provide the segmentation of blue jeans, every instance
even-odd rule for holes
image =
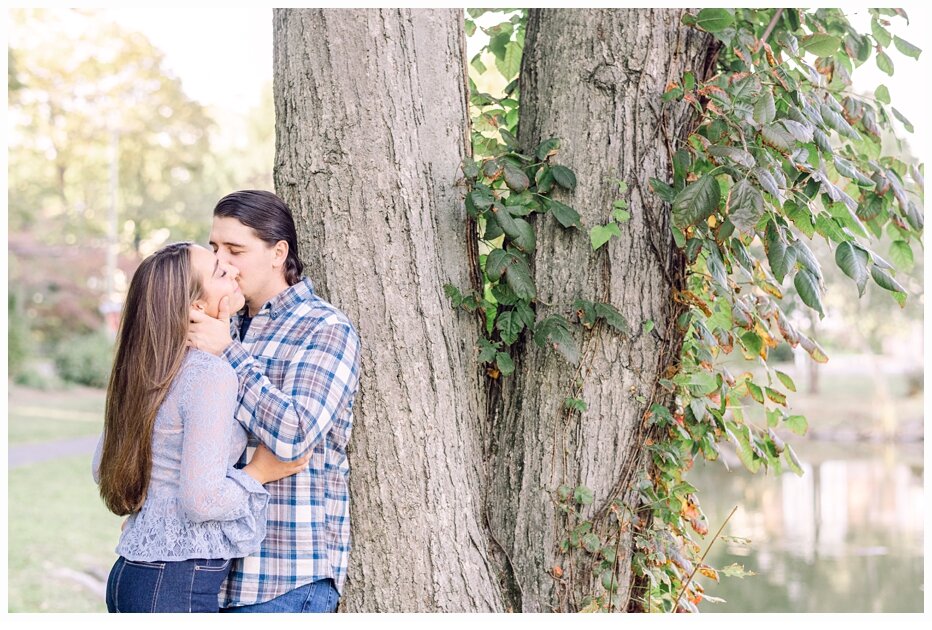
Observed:
[[[330,613],[335,612],[340,596],[332,579],[327,578],[301,586],[278,597],[269,601],[256,604],[222,609],[221,612],[230,613]]]
[[[231,559],[194,559],[182,561],[159,561],[151,562],[133,561],[120,557],[112,568],[107,582],[106,599],[108,612],[219,612],[219,590],[231,568]]]

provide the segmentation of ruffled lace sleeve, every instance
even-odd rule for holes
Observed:
[[[230,447],[235,420],[233,416],[237,402],[238,382],[232,369],[224,361],[207,365],[199,364],[181,393],[182,439],[181,468],[179,481],[181,506],[187,518],[194,522],[223,521],[223,531],[233,540],[264,538],[269,494],[259,483],[247,474],[230,466]]]
[[[96,446],[92,461],[92,475],[95,483],[99,485],[100,483],[100,467],[102,456],[102,452],[104,436],[102,432],[101,435]]]

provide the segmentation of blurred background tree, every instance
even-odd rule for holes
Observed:
[[[239,188],[271,188],[274,117],[270,85],[255,86],[264,93],[259,105],[241,117],[222,111],[215,112],[186,95],[180,79],[166,66],[165,56],[146,36],[118,24],[98,10],[10,10],[9,14],[9,246],[10,254],[9,343],[18,353],[10,365],[10,377],[35,381],[29,357],[53,359],[71,381],[100,384],[110,366],[98,359],[109,350],[102,307],[108,302],[108,285],[119,295],[140,259],[164,243],[176,240],[206,242],[213,205],[226,193]],[[106,259],[111,229],[117,253],[115,269],[110,270]],[[111,203],[116,205],[116,220],[111,227]],[[87,366],[87,376],[76,366]]]

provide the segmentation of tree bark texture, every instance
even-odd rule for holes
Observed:
[[[531,9],[522,61],[519,142],[528,155],[544,139],[559,137],[563,144],[553,160],[576,171],[576,192],[554,195],[580,212],[584,231],[565,229],[549,217],[540,217],[536,224],[538,247],[534,258],[538,320],[554,312],[572,317],[574,299],[611,303],[629,323],[632,332],[623,336],[601,323],[578,338],[582,360],[574,367],[552,349],[526,343],[510,387],[506,386],[501,420],[495,424],[494,485],[489,496],[492,529],[510,555],[519,591],[506,594],[524,612],[579,610],[584,595],[602,592],[597,556],[578,549],[563,555],[557,546],[582,519],[593,519],[595,532],[605,541],[618,532],[619,524],[608,516],[607,503],[627,488],[643,461],[644,415],[651,402],[663,402],[654,386],[666,366],[677,359],[682,341],[672,325],[677,312],[671,295],[680,287],[684,265],[671,238],[669,208],[647,188],[650,176],[669,181],[672,147],[682,140],[691,122],[691,112],[682,108],[660,109],[665,85],[691,69],[704,79],[713,54],[709,37],[681,25],[683,10],[611,9]],[[592,226],[608,223],[615,199],[627,199],[632,218],[621,226],[621,234],[594,253],[587,234]],[[590,487],[596,500],[574,517],[556,510],[555,490],[561,485]],[[617,578],[622,610],[629,597],[631,528],[621,538]],[[570,396],[583,399],[589,407],[582,414],[568,412],[563,403]],[[625,180],[629,192],[620,193],[615,179]],[[643,331],[647,320],[655,323],[652,332]]]
[[[462,10],[275,10],[274,83],[277,137],[275,187],[294,212],[306,271],[320,294],[350,315],[362,339],[362,370],[349,457],[353,547],[342,609],[352,612],[499,611],[502,605],[483,520],[483,436],[487,435],[483,387],[476,357],[478,322],[462,311],[452,311],[443,285],[472,285],[463,191],[457,187],[461,162],[469,149]]]

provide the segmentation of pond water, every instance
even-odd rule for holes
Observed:
[[[751,475],[737,462],[729,473],[721,462],[698,462],[687,478],[697,489],[711,531],[705,542],[693,536],[704,548],[735,505],[739,506],[722,535],[750,539],[748,545],[736,540],[717,540],[705,562],[718,569],[736,562],[757,575],[741,578],[723,576],[719,585],[705,578],[699,579],[707,594],[725,599],[726,603],[701,602],[701,612],[923,612],[923,445],[838,444],[801,441],[794,445],[805,475]]]

